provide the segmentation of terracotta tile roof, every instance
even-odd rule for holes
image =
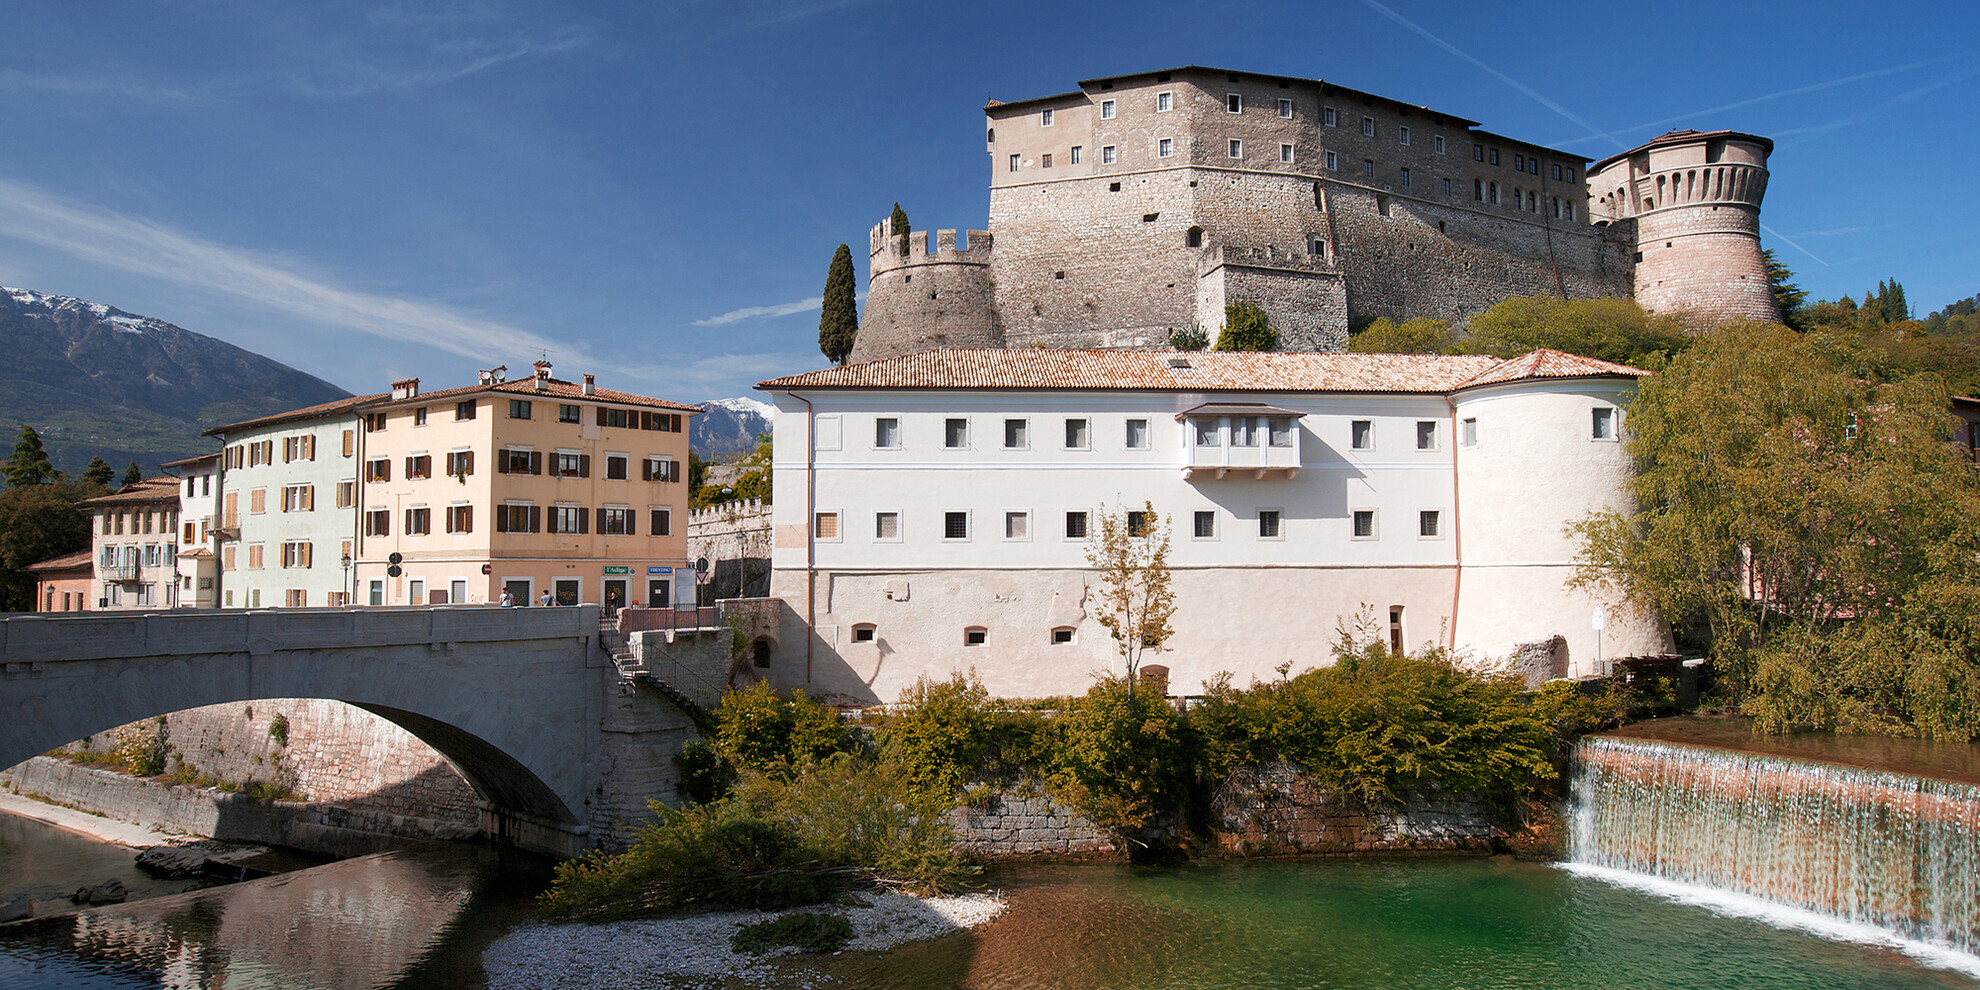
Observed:
[[[1543,379],[1616,376],[1643,377],[1650,373],[1641,369],[1564,352],[1543,348],[1509,359],[1458,386],[1464,388],[1527,379]]]
[[[169,501],[174,503],[178,501],[181,479],[173,476],[165,476],[141,480],[112,494],[83,500],[76,504],[83,506],[102,506]]]
[[[390,397],[388,393],[356,396],[217,427],[204,431],[202,436],[215,436],[291,422],[352,413],[361,405]]]
[[[766,391],[808,388],[1047,389],[1265,392],[1270,391],[1441,394],[1469,386],[1526,377],[1575,377],[1593,375],[1644,375],[1636,369],[1544,350],[1505,362],[1489,356],[1320,353],[1014,349],[940,349],[768,380],[755,386]]]
[[[416,396],[404,399],[393,399],[388,395],[372,397],[385,401],[375,402],[375,408],[389,408],[421,404],[429,401],[454,399],[481,393],[497,393],[565,399],[585,400],[676,411],[691,415],[702,412],[701,407],[677,402],[604,388],[595,388],[592,394],[586,395],[580,385],[553,378],[549,379],[545,390],[537,391],[533,377],[525,377],[494,384],[480,384],[420,393]]]
[[[93,568],[93,551],[86,549],[30,565],[25,570],[32,572],[49,572],[54,571]]]

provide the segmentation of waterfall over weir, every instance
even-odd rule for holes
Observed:
[[[1577,748],[1571,791],[1570,867],[1589,867],[1745,896],[1820,916],[1851,928],[1872,927],[1900,940],[1972,956],[1980,953],[1980,786],[1779,756],[1617,737],[1586,737]]]

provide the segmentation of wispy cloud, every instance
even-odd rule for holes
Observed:
[[[1614,140],[1630,135],[1640,135],[1655,128],[1693,121],[1766,102],[1806,94],[1926,67],[1946,61],[1945,57],[1907,63],[1863,72],[1777,91],[1717,106],[1662,118],[1608,131],[1564,140],[1564,145],[1589,140]]]
[[[742,308],[693,322],[692,326],[721,326],[751,319],[766,318],[777,318],[820,309],[822,305],[822,296],[786,303]]]
[[[756,382],[815,369],[824,362],[815,350],[807,353],[770,352],[714,355],[690,361],[680,365],[630,367],[623,369],[623,374],[656,383],[651,393],[679,399],[683,395],[702,394],[712,397],[730,397],[750,394],[749,390]]]
[[[357,291],[337,285],[331,278],[267,259],[251,252],[186,234],[142,218],[71,202],[21,183],[0,178],[0,234],[38,244],[84,260],[202,290],[227,294],[298,318],[313,325],[352,330],[388,340],[432,346],[467,357],[483,358],[491,354],[523,353],[555,347],[570,350],[570,341],[554,341],[513,327],[463,314],[431,303]]]
[[[1883,117],[1888,110],[1949,86],[1980,76],[1980,65],[1968,66],[1964,71],[1946,74],[1930,82],[1898,94],[1856,113],[1828,120],[1819,125],[1778,131],[1773,135],[1778,146],[1784,139],[1813,137],[1856,126],[1866,121]]]
[[[202,87],[184,87],[151,83],[108,75],[100,76],[77,76],[54,73],[30,73],[15,69],[0,70],[0,92],[34,92],[69,97],[87,97],[108,96],[123,101],[159,105],[185,105],[204,102],[212,96]]]
[[[568,27],[540,36],[514,36],[498,38],[458,37],[436,40],[423,52],[398,62],[374,57],[330,58],[299,62],[284,69],[278,83],[297,94],[317,98],[351,98],[401,90],[423,89],[446,84],[516,60],[575,51],[591,42],[591,32],[580,28]]]

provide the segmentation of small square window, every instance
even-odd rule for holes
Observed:
[[[1438,423],[1434,420],[1429,421],[1417,421],[1416,426],[1416,449],[1421,450],[1438,450]]]
[[[1173,155],[1174,140],[1171,138],[1162,138],[1158,140],[1158,157],[1169,157]]]
[[[1151,520],[1150,513],[1144,510],[1131,510],[1126,513],[1127,535],[1132,538],[1144,537],[1150,534]]]
[[[1074,629],[1070,627],[1059,627],[1051,630],[1050,641],[1053,645],[1061,645],[1073,643]]]
[[[969,514],[965,511],[952,511],[944,513],[944,520],[943,539],[948,540],[965,540],[969,538]]]
[[[1363,510],[1352,511],[1352,533],[1354,539],[1373,539],[1375,535],[1375,510]]]
[[[1166,112],[1173,108],[1173,92],[1164,91],[1157,94],[1156,99],[1157,104],[1156,108],[1158,112]]]
[[[1593,408],[1592,415],[1591,438],[1595,440],[1615,440],[1617,435],[1616,426],[1616,408],[1604,406]]]
[[[835,540],[839,538],[838,516],[837,512],[817,512],[814,517],[814,537],[821,540]]]
[[[1125,439],[1125,445],[1127,449],[1136,450],[1149,449],[1148,420],[1135,418],[1126,420]]]
[[[1114,164],[1117,160],[1116,147],[1111,145],[1107,145],[1102,148],[1101,164]]]
[[[1373,431],[1373,425],[1371,420],[1353,420],[1351,424],[1350,432],[1351,438],[1351,449],[1360,451],[1374,450]]]
[[[1040,166],[1043,168],[1049,168],[1053,167],[1053,157],[1051,153],[1045,153],[1040,156]]]
[[[559,413],[559,421],[563,423],[581,423],[581,407],[574,404],[560,404]]]
[[[1289,163],[1294,161],[1294,145],[1286,143],[1280,143],[1280,161]]]
[[[1241,94],[1227,94],[1227,112],[1232,113],[1241,113],[1243,108],[1243,99]]]
[[[1398,143],[1402,146],[1410,146],[1410,129],[1406,126],[1398,126]]]
[[[900,447],[900,427],[898,418],[888,417],[876,418],[875,425],[875,448],[894,449]]]
[[[1278,113],[1280,117],[1289,119],[1294,116],[1294,109],[1292,99],[1282,98],[1277,101]]]
[[[1440,512],[1436,510],[1420,510],[1419,515],[1419,536],[1423,538],[1436,538],[1440,536]]]
[[[1053,126],[1055,119],[1055,109],[1047,108],[1041,111],[1040,120],[1041,126]]]
[[[526,400],[511,400],[509,404],[509,418],[526,420],[532,418],[532,403]]]
[[[1101,119],[1114,119],[1116,115],[1116,101],[1112,99],[1102,100],[1100,107],[1100,115]]]
[[[1065,538],[1069,540],[1085,540],[1088,536],[1088,514],[1085,510],[1067,511],[1065,518]]]
[[[1337,113],[1335,108],[1331,107],[1324,107],[1322,113],[1322,120],[1323,126],[1330,127],[1337,126]]]
[[[970,627],[965,629],[964,645],[969,646],[977,646],[984,645],[987,640],[987,629],[980,627]]]
[[[1083,147],[1075,145],[1070,147],[1068,155],[1069,164],[1075,165],[1082,164],[1083,158]]]
[[[1281,511],[1276,509],[1260,509],[1258,515],[1258,534],[1261,539],[1279,539],[1281,535]]]
[[[1328,150],[1325,154],[1325,166],[1327,170],[1334,171],[1338,171],[1338,157],[1336,152]]]
[[[1241,158],[1243,155],[1243,141],[1240,139],[1229,139],[1227,143],[1228,151],[1228,157],[1235,158]]]
[[[1065,422],[1065,448],[1079,450],[1090,449],[1089,422],[1086,418],[1068,418]]]
[[[875,513],[875,530],[874,535],[876,540],[891,541],[898,541],[900,537],[898,512],[887,511]]]
[[[1364,116],[1362,122],[1362,132],[1364,136],[1371,137],[1376,136],[1376,126],[1374,118],[1368,116]]]
[[[871,642],[875,640],[876,628],[873,624],[856,624],[852,630],[852,642]]]
[[[1466,418],[1460,422],[1461,437],[1460,442],[1463,447],[1476,447],[1478,442],[1477,422],[1476,418]]]
[[[1020,541],[1029,539],[1029,520],[1027,512],[1019,511],[1007,511],[1004,515],[1004,536],[1006,540]]]
[[[1028,447],[1028,420],[1022,419],[1005,419],[1004,424],[1004,447],[1008,449],[1023,449]]]
[[[1216,534],[1216,514],[1214,510],[1198,510],[1193,513],[1192,536],[1197,539],[1213,539]]]
[[[428,407],[418,407],[414,409],[413,425],[418,427],[427,425]]]
[[[949,418],[945,420],[944,433],[944,444],[946,449],[960,449],[968,447],[968,420],[963,418]]]

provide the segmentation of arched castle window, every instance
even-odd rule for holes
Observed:
[[[1199,248],[1203,246],[1204,238],[1204,233],[1202,227],[1194,226],[1187,231],[1187,242],[1189,247],[1195,248]]]

